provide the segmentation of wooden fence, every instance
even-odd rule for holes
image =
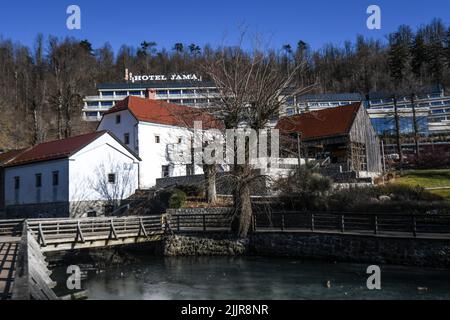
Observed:
[[[24,219],[17,219],[13,220],[0,220],[0,236],[21,236],[23,228]]]
[[[102,240],[100,239],[111,240],[126,237],[146,236],[152,232],[163,232],[162,220],[160,214],[155,216],[129,217],[82,218],[80,219],[51,219],[47,220],[39,219],[34,219],[27,220],[29,229],[41,246],[45,246],[49,243],[62,242],[84,242],[87,240]]]

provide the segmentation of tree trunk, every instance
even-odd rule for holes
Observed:
[[[206,190],[205,190],[207,202],[210,204],[212,204],[216,203],[217,199],[216,186],[216,176],[217,170],[216,165],[204,165],[205,173],[204,171],[205,176]]]
[[[237,237],[242,239],[247,238],[249,232],[251,228],[252,220],[253,213],[251,204],[250,191],[248,184],[241,186],[240,190],[238,190],[237,199],[237,207],[239,214],[238,216],[239,222],[236,235]]]

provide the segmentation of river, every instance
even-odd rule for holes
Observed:
[[[147,299],[307,299],[450,299],[450,271],[446,270],[396,266],[381,266],[381,290],[368,290],[366,284],[367,277],[366,270],[369,265],[363,264],[333,263],[295,259],[251,257],[147,257],[132,264],[119,266],[100,271],[90,271],[82,281],[82,286],[87,292],[89,299],[132,299],[136,300]],[[57,290],[60,294],[67,293],[65,289],[65,267],[60,266],[54,270],[53,277],[59,284]],[[329,280],[330,286],[326,285]]]

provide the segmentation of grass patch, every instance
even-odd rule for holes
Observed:
[[[431,193],[442,197],[445,198],[445,199],[450,201],[450,189],[447,189],[443,190],[430,190]]]
[[[450,187],[450,169],[444,169],[442,170],[417,170],[407,171],[403,173],[401,177],[396,179],[394,183],[399,184],[403,184],[413,186],[420,186],[425,188],[446,187]]]

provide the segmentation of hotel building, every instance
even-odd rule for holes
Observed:
[[[100,121],[104,113],[116,105],[116,102],[123,100],[126,96],[148,97],[150,91],[154,99],[175,104],[198,107],[206,106],[218,97],[218,92],[213,83],[201,80],[189,81],[182,80],[174,81],[172,77],[167,77],[167,79],[134,83],[130,81],[122,83],[102,84],[97,85],[98,95],[85,97],[82,112],[84,121]],[[321,110],[327,108],[348,105],[356,102],[363,101],[376,131],[380,135],[393,133],[395,129],[393,98],[377,94],[371,94],[368,98],[358,93],[346,93],[342,94],[307,94],[292,98],[288,100],[285,107],[280,116],[289,116],[309,111]],[[424,135],[446,133],[450,132],[450,96],[446,96],[444,90],[438,86],[415,98],[415,112],[420,134]],[[401,133],[408,133],[413,131],[413,110],[410,97],[399,97],[397,101],[397,109],[400,120]]]
[[[147,97],[149,89],[154,92],[156,100],[162,100],[166,102],[175,104],[198,107],[208,105],[213,99],[217,98],[217,89],[209,82],[202,81],[170,82],[154,81],[156,82],[133,83],[99,84],[97,87],[98,91],[98,95],[94,96],[87,96],[84,98],[83,115],[83,119],[87,121],[100,121],[104,113],[115,106],[116,102],[120,101],[129,96],[134,96],[143,98]]]

